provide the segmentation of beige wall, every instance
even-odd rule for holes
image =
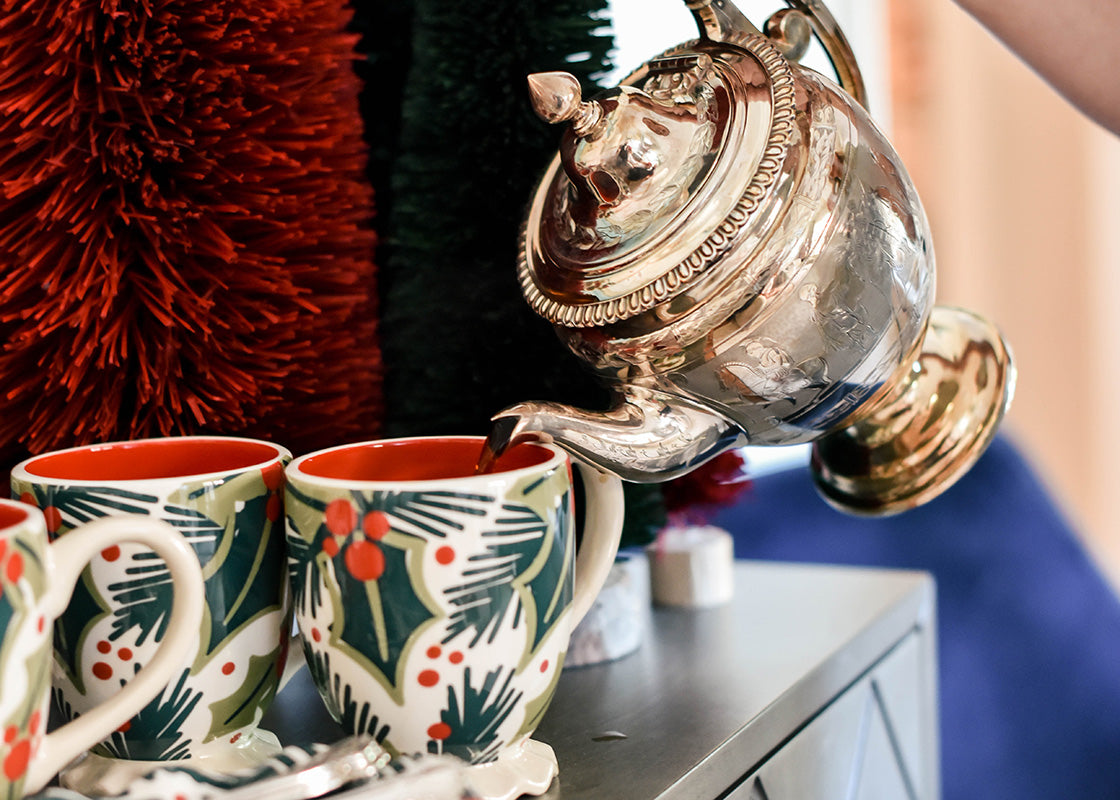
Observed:
[[[1120,415],[1116,409],[1120,378],[1120,321],[1117,314],[1120,283],[1117,224],[1120,220],[1120,141],[1086,121],[949,0],[891,0],[893,138],[927,207],[937,252],[939,302],[968,306],[989,316],[1001,326],[1016,355],[1019,372],[1017,395],[1006,426],[1026,452],[1108,574],[1120,587],[1120,529],[1113,508],[1120,493],[1116,464],[1120,454]]]

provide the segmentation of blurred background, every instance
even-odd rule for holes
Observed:
[[[1004,429],[1032,463],[1115,590],[1120,588],[1120,528],[1111,502],[1120,487],[1116,463],[1120,445],[1120,416],[1115,399],[1120,392],[1120,329],[1113,325],[1120,288],[1120,256],[1115,235],[1120,218],[1120,140],[1084,118],[951,0],[831,0],[828,4],[852,44],[867,83],[872,115],[888,134],[910,172],[930,219],[937,259],[938,303],[973,308],[996,322],[1011,345],[1018,365],[1018,390]],[[680,0],[612,0],[619,78],[657,52],[694,35],[696,25]],[[777,453],[748,449],[752,470],[766,471],[806,457],[804,449],[783,448]],[[781,3],[744,0],[736,4],[758,25]],[[820,50],[808,56],[805,63],[832,76]]]

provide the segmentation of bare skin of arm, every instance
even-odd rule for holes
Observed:
[[[1120,0],[957,0],[958,4],[980,22],[1082,112],[1107,129],[1120,136]]]

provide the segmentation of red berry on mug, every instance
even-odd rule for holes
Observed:
[[[30,760],[31,752],[31,745],[30,740],[24,739],[16,743],[4,760],[3,771],[6,778],[10,781],[14,781],[25,774]]]
[[[364,516],[362,525],[363,531],[368,538],[376,540],[382,539],[389,531],[391,526],[387,515],[379,511],[370,511]]]
[[[436,550],[435,557],[438,564],[445,565],[449,564],[455,560],[455,552],[453,548],[445,545],[440,547]]]
[[[382,550],[375,543],[365,540],[357,540],[347,546],[345,554],[345,565],[353,577],[359,580],[365,581],[378,579],[383,574],[385,566],[385,559]]]
[[[6,575],[9,582],[15,583],[23,576],[23,558],[19,552],[13,552],[6,567]]]
[[[329,531],[336,536],[345,537],[356,529],[358,517],[357,512],[353,506],[348,500],[339,498],[330,502],[325,509],[325,523]]]
[[[428,728],[427,732],[430,738],[436,740],[445,740],[450,737],[452,732],[450,726],[443,722],[439,722],[432,725]]]

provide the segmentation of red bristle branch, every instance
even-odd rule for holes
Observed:
[[[351,13],[343,0],[3,0],[0,11],[0,459],[90,441],[208,431],[268,436],[299,451],[376,433],[381,413],[381,364],[377,345],[371,190],[366,182],[353,36],[344,31]]]

